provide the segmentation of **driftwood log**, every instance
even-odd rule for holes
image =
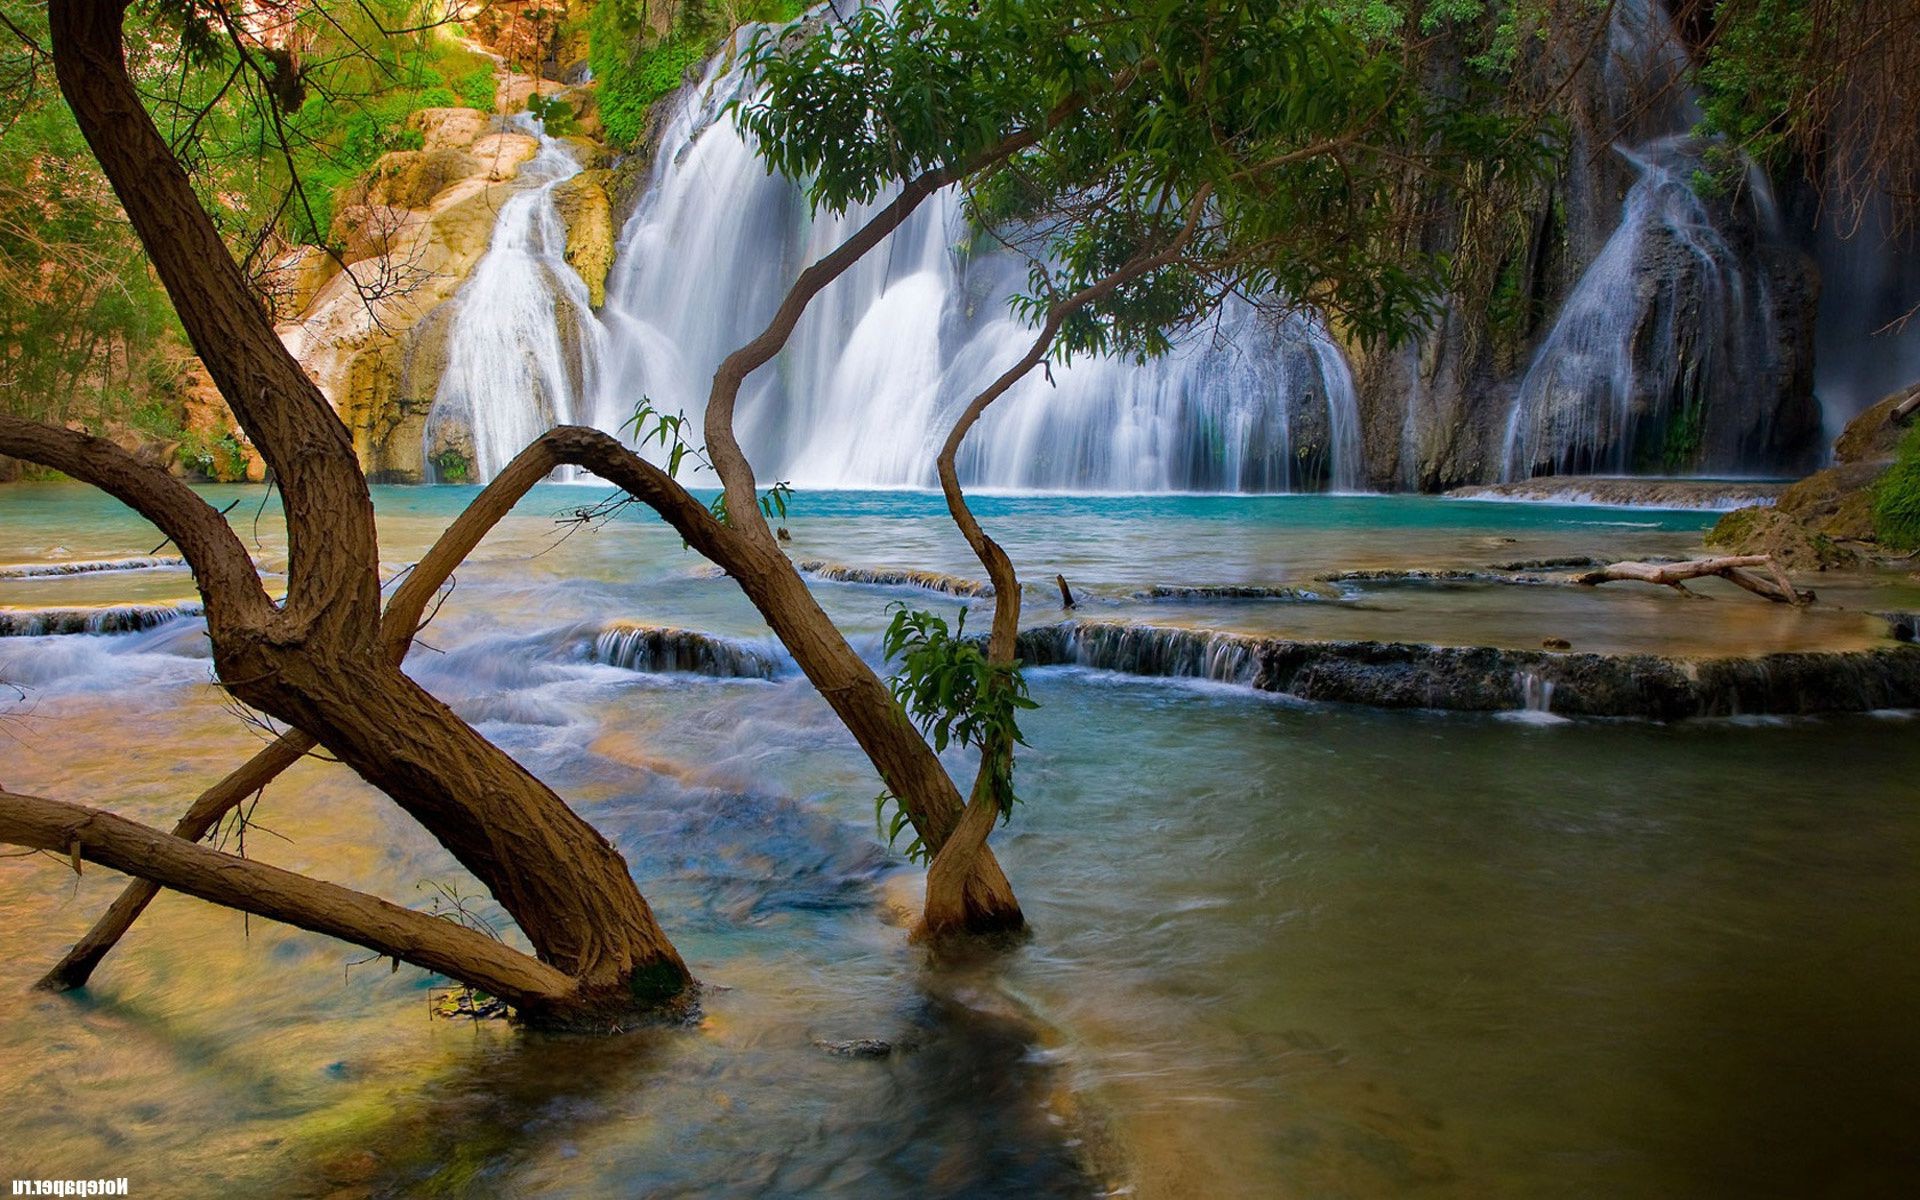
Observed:
[[[1786,573],[1771,555],[1742,555],[1705,558],[1668,563],[1624,561],[1572,576],[1570,581],[1577,585],[1590,586],[1619,581],[1645,582],[1670,587],[1689,595],[1697,595],[1684,586],[1686,581],[1708,577],[1719,577],[1770,601],[1798,605],[1810,604],[1815,598],[1812,592],[1794,588]]]

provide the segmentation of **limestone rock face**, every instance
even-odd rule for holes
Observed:
[[[427,475],[423,448],[428,413],[443,369],[454,294],[488,247],[500,206],[519,186],[518,169],[537,152],[537,141],[523,134],[490,132],[491,118],[472,110],[438,109],[414,115],[426,147],[386,155],[341,209],[335,232],[348,248],[347,267],[320,285],[297,319],[280,325],[281,337],[309,371],[349,428],[368,476],[378,482],[421,482]]]
[[[408,127],[422,133],[423,149],[429,151],[445,149],[461,150],[471,147],[474,142],[491,131],[492,120],[489,115],[474,109],[457,107],[420,109],[408,117]]]
[[[553,190],[553,200],[566,227],[565,258],[588,286],[592,306],[597,310],[604,304],[606,279],[614,258],[615,232],[607,186],[610,173],[602,168],[584,171],[558,184]]]
[[[370,172],[364,184],[364,191],[367,202],[411,210],[421,210],[429,207],[434,197],[455,184],[482,172],[482,164],[475,156],[460,149],[443,147],[413,151],[394,151],[381,157]]]
[[[179,388],[183,411],[183,429],[195,447],[209,451],[203,465],[182,464],[177,453],[168,453],[169,465],[179,472],[199,474],[222,481],[263,482],[266,474],[266,464],[239,426],[206,368],[198,357],[189,360],[183,372]]]

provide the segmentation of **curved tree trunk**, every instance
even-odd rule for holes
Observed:
[[[279,607],[267,603],[239,542],[210,529],[197,543],[180,542],[205,597],[216,671],[236,698],[312,736],[410,813],[498,898],[545,961],[578,981],[568,1021],[681,1003],[691,979],[612,846],[536,778],[406,677],[390,660],[381,636],[377,547],[370,496],[344,426],[277,336],[164,138],[155,129],[125,68],[121,0],[54,0],[48,11],[56,73],[82,131],[126,209],[196,349],[241,424],[274,471],[284,496],[289,542],[288,595]],[[142,477],[114,492],[165,527],[210,525],[192,492]],[[126,457],[90,441],[53,446],[69,473],[107,486],[126,473]]]

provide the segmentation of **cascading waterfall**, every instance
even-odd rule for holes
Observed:
[[[1641,174],[1624,202],[1622,223],[1574,288],[1521,383],[1507,429],[1503,476],[1508,481],[1546,472],[1622,474],[1687,464],[1662,460],[1663,447],[1649,442],[1691,422],[1674,444],[1675,452],[1698,453],[1699,424],[1717,394],[1747,386],[1750,366],[1770,367],[1770,305],[1752,299],[1738,254],[1719,231],[1687,178],[1694,164],[1683,139],[1675,137],[1624,155]]]
[[[874,210],[870,207],[838,216],[812,213],[800,189],[767,169],[722,110],[747,84],[722,55],[685,99],[662,138],[644,201],[621,235],[600,330],[568,357],[542,315],[564,299],[524,278],[558,278],[556,217],[540,191],[513,199],[491,250],[462,294],[452,373],[441,388],[435,412],[472,421],[475,476],[485,479],[525,442],[556,420],[573,418],[617,431],[643,396],[659,411],[699,417],[716,364],[763,327],[798,269],[831,249]],[[1363,477],[1356,391],[1346,362],[1324,327],[1304,315],[1280,323],[1237,304],[1154,363],[1089,358],[1032,375],[999,402],[970,439],[960,468],[968,483],[992,487],[1101,491],[1356,489]],[[1024,282],[1025,264],[1011,253],[976,244],[955,196],[938,197],[818,298],[777,361],[748,378],[738,409],[738,434],[762,477],[813,487],[930,486],[936,447],[957,409],[1023,353],[1033,333],[1008,313],[1004,299]]]
[[[510,196],[501,206],[489,248],[458,293],[448,342],[448,366],[438,385],[426,431],[425,462],[444,476],[445,455],[464,463],[470,478],[488,480],[525,446],[553,425],[587,420],[578,400],[595,392],[603,332],[592,311],[588,286],[565,259],[566,229],[555,202],[554,189],[583,169],[565,143],[547,136],[537,120],[524,113],[512,119],[516,130],[538,137],[538,153],[521,167],[519,178],[538,185]]]
[[[1619,225],[1573,289],[1518,388],[1506,429],[1501,477],[1509,482],[1542,473],[1624,474],[1694,468],[1740,470],[1747,449],[1725,438],[1707,440],[1709,413],[1769,380],[1779,367],[1771,303],[1764,273],[1749,270],[1690,183],[1701,162],[1687,134],[1700,112],[1683,85],[1687,56],[1657,0],[1630,0],[1614,7],[1607,78],[1614,94],[1650,96],[1668,133],[1632,149],[1615,146],[1639,174],[1625,198]],[[1753,202],[1764,225],[1771,197],[1758,188]]]

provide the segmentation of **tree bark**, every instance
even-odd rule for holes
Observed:
[[[993,666],[1011,669],[1015,663],[1022,599],[1019,578],[1009,556],[984,530],[969,505],[958,478],[957,457],[966,437],[990,406],[1045,360],[1065,319],[1131,282],[1177,261],[1193,235],[1209,195],[1204,188],[1188,202],[1188,219],[1179,233],[1158,252],[1139,255],[1110,274],[1049,306],[1047,316],[1025,354],[971,400],[954,423],[936,459],[937,472],[950,515],[984,568],[994,589],[994,608],[986,655]],[[1013,770],[1014,744],[1002,733],[981,747],[980,760],[969,802],[954,837],[939,846],[926,842],[933,853],[928,869],[925,906],[917,936],[930,937],[970,930],[962,889],[989,852],[987,842],[1002,809],[993,784],[997,773]],[[1073,605],[1063,576],[1059,585],[1068,608]],[[1010,687],[1009,680],[996,679],[991,686]]]
[[[1667,586],[1692,595],[1684,585],[1688,580],[1710,577],[1721,577],[1748,591],[1774,602],[1801,605],[1811,603],[1815,598],[1812,592],[1795,589],[1785,572],[1770,554],[1703,558],[1672,563],[1621,562],[1573,576],[1571,582],[1582,587],[1617,581],[1637,581]],[[1755,567],[1767,573],[1758,575]]]
[[[48,454],[84,458],[76,475],[114,492],[178,538],[205,596],[216,671],[237,699],[312,736],[426,827],[503,904],[546,962],[578,980],[569,1003],[585,1018],[681,1003],[691,978],[632,881],[620,854],[547,787],[402,674],[381,636],[377,547],[370,497],[345,427],[278,338],[164,138],[156,131],[126,70],[122,40],[123,0],[54,0],[48,11],[56,73],[78,123],[127,212],[199,353],[240,423],[274,472],[284,497],[289,543],[289,591],[282,605],[271,605],[232,533],[183,500],[178,483],[128,475],[121,463],[84,447],[53,445]]]
[[[554,468],[553,457],[542,447],[524,452],[507,465],[441,536],[395,590],[384,614],[381,633],[389,662],[399,665],[407,653],[431,598],[513,505]],[[290,730],[198,797],[172,830],[173,836],[196,842],[208,835],[227,813],[261,790],[315,747],[315,739],[299,730]],[[69,990],[85,986],[94,970],[159,893],[158,883],[136,877],[91,928],[37,985],[45,990]]]
[[[533,1015],[571,1008],[577,981],[558,970],[471,929],[336,885],[208,848],[98,809],[0,791],[0,841],[48,851],[102,865],[212,902],[352,942],[388,956],[464,980]]]

